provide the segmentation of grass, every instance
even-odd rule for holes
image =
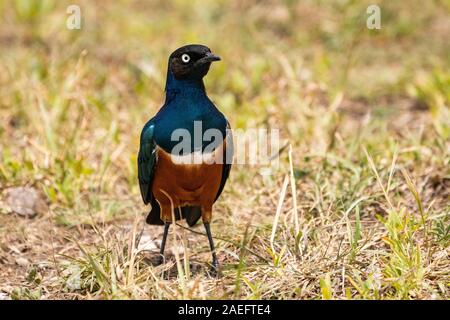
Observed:
[[[240,2],[236,1],[116,1],[102,4],[81,0],[82,30],[65,29],[67,1],[23,1],[0,2],[0,201],[0,291],[12,299],[448,299],[450,295],[449,245],[450,241],[450,113],[449,6],[447,1],[378,2],[382,13],[382,30],[365,29],[367,1]],[[274,166],[272,176],[261,175],[262,166],[235,165],[223,195],[215,206],[212,226],[223,276],[217,279],[208,275],[209,249],[201,224],[191,230],[180,224],[170,232],[165,265],[154,267],[150,262],[154,254],[140,250],[139,242],[158,243],[163,229],[144,225],[146,209],[141,202],[137,180],[136,155],[141,127],[162,105],[167,57],[173,49],[190,42],[207,44],[224,60],[213,66],[205,81],[208,92],[235,129],[262,127],[279,129],[282,143],[279,166]],[[49,210],[27,219],[9,211],[4,194],[14,186],[31,186],[43,193]]]

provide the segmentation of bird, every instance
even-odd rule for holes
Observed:
[[[217,273],[219,266],[210,227],[213,205],[222,193],[230,173],[233,155],[233,140],[229,122],[225,116],[207,96],[203,79],[207,74],[212,63],[221,59],[206,46],[198,44],[190,44],[178,48],[169,55],[165,91],[165,102],[153,118],[147,121],[141,132],[138,156],[138,179],[143,203],[152,205],[145,222],[151,225],[165,225],[157,263],[161,265],[164,261],[164,251],[170,225],[175,221],[184,219],[191,228],[202,218],[212,256],[211,270]]]

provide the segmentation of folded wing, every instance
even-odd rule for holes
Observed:
[[[147,204],[151,202],[153,196],[152,193],[152,185],[154,174],[154,168],[157,160],[156,145],[154,138],[154,124],[147,124],[143,129],[141,136],[140,143],[140,147],[138,155],[138,176],[141,194],[144,203]]]

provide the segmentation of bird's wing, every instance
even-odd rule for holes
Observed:
[[[226,148],[224,149],[222,174],[220,186],[216,196],[215,201],[216,201],[222,192],[224,188],[229,175],[231,169],[234,149],[232,132],[229,124],[227,121],[227,128],[225,140],[226,144]]]
[[[154,173],[154,167],[157,161],[156,144],[154,138],[154,124],[150,124],[145,126],[141,134],[140,145],[138,156],[138,176],[141,194],[144,203],[147,204],[151,201],[152,197],[152,193],[151,191]]]

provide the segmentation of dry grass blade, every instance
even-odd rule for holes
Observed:
[[[382,190],[386,200],[388,203],[390,207],[390,209],[394,210],[394,207],[392,203],[391,202],[388,192],[385,188],[374,163],[372,158],[369,154],[366,148],[363,148],[365,154],[370,167],[376,178],[378,184]]]
[[[288,185],[289,181],[289,177],[285,176],[283,184],[281,189],[278,203],[276,211],[273,222],[272,231],[270,239],[270,243],[272,250],[272,252],[275,252],[274,245],[274,243],[276,232],[278,225],[283,205],[284,200],[285,198]]]
[[[300,228],[299,225],[299,218],[298,213],[296,184],[294,175],[294,171],[292,157],[292,145],[289,145],[289,150],[288,154],[289,158],[290,178],[291,190],[293,197],[292,195],[293,206],[293,210],[295,226],[295,237],[297,237],[299,233]]]

